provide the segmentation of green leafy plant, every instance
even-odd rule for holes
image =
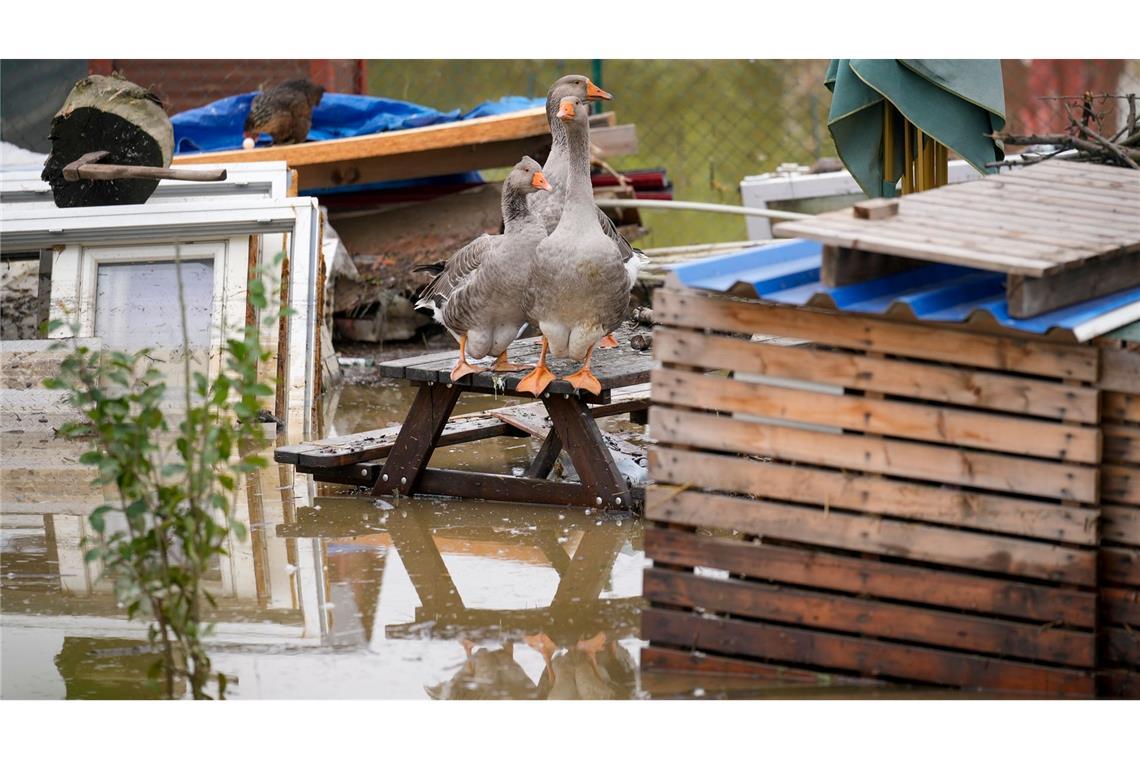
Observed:
[[[137,352],[95,351],[76,345],[63,360],[59,375],[44,382],[48,388],[68,391],[68,403],[80,412],[81,420],[63,426],[59,434],[92,441],[80,461],[98,467],[97,482],[114,487],[119,499],[97,507],[88,518],[93,532],[84,560],[103,563],[103,576],[112,580],[116,597],[130,619],[149,618],[148,637],[161,654],[148,674],[163,684],[165,697],[174,698],[176,680],[184,676],[195,699],[206,699],[213,666],[202,641],[213,626],[203,621],[204,606],[215,607],[217,602],[202,584],[213,563],[227,553],[228,537],[245,540],[245,526],[232,517],[240,478],[267,465],[259,453],[268,443],[258,416],[260,398],[274,395],[272,388],[258,380],[258,363],[269,358],[252,326],[247,326],[242,339],[230,339],[224,344],[221,368],[212,379],[192,368],[180,267],[178,285],[182,313],[184,408],[170,402],[167,382],[146,349]],[[258,309],[268,309],[265,284],[257,275],[249,282],[247,299]],[[227,686],[225,674],[217,673],[217,696],[224,699]]]

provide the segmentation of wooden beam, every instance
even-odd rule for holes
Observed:
[[[826,244],[823,248],[821,271],[821,284],[826,287],[834,287],[858,283],[906,271],[926,264],[927,263],[899,256],[855,250]]]
[[[1124,255],[1112,257],[1103,257],[1087,261],[1081,266],[1043,277],[1030,277],[1014,274],[1008,275],[1006,288],[1009,313],[1014,318],[1027,318],[1077,303],[1113,293],[1140,285],[1140,251]]]

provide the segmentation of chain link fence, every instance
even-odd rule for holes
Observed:
[[[543,98],[550,83],[566,73],[584,73],[614,95],[614,101],[598,105],[617,112],[618,122],[637,125],[638,153],[614,158],[610,163],[618,170],[665,168],[677,200],[739,204],[739,182],[743,176],[770,171],[786,161],[810,164],[819,157],[836,155],[825,125],[829,96],[822,83],[827,60],[710,61],[706,60],[487,60],[465,61],[369,61],[367,84],[369,93],[410,100],[441,109],[470,108],[482,101],[510,94]],[[650,232],[637,244],[649,247],[746,239],[744,218],[695,212],[645,210],[641,219]]]

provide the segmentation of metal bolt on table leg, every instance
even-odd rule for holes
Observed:
[[[362,468],[361,471],[361,475],[363,476],[367,476],[368,473],[367,468]]]
[[[407,481],[407,478],[405,477],[401,477],[400,481],[401,485],[406,485]]]
[[[388,474],[383,474],[382,476],[382,480],[386,482],[390,479],[389,478]]]
[[[602,498],[600,496],[595,498],[595,501],[596,505],[600,506],[604,503],[603,502]]]
[[[619,506],[623,503],[621,497],[616,497],[615,500],[616,505]]]

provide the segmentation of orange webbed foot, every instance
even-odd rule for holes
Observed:
[[[450,373],[450,377],[453,382],[457,381],[466,375],[483,371],[482,368],[478,367],[467,362],[465,358],[461,357],[457,362],[455,366]]]
[[[496,362],[490,369],[494,372],[515,372],[533,369],[533,365],[523,365],[510,362],[506,350],[498,356]]]
[[[586,391],[595,395],[599,395],[602,391],[602,387],[600,382],[592,372],[587,365],[575,372],[562,378],[578,389]]]
[[[615,337],[610,333],[603,337],[598,345],[599,348],[606,349],[610,349],[619,347],[619,344]]]
[[[547,386],[556,379],[554,375],[543,363],[535,366],[532,371],[521,380],[517,387],[517,391],[525,393],[531,393],[536,397],[540,396]]]

